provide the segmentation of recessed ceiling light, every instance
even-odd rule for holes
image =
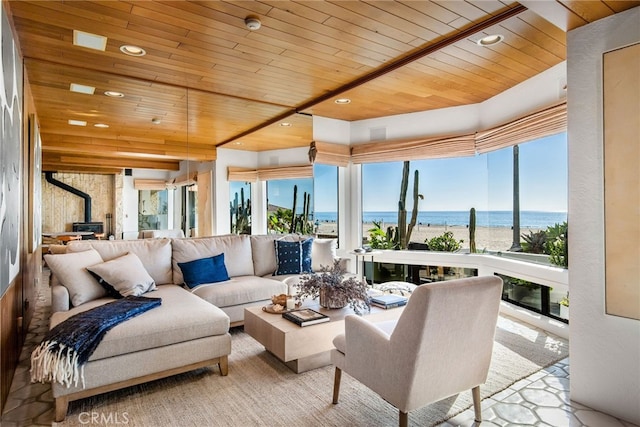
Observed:
[[[86,126],[87,122],[86,121],[76,120],[70,120],[72,119],[68,120],[68,124],[70,125],[79,126]]]
[[[154,124],[161,124],[162,120],[158,118],[152,118],[151,121]]]
[[[104,94],[105,95],[109,97],[124,97],[124,94],[120,92],[114,91],[108,90],[110,91],[105,91]]]
[[[146,52],[143,48],[137,46],[131,45],[123,45],[120,47],[120,51],[128,55],[133,56],[143,56],[147,53]]]
[[[109,125],[107,124],[101,123],[98,123],[94,124],[94,127],[101,128],[109,128]]]
[[[74,45],[96,50],[105,51],[106,47],[107,39],[106,37],[76,30],[73,30],[73,43]]]
[[[88,94],[93,95],[95,91],[95,87],[80,84],[72,83],[70,85],[70,91],[78,93]]]
[[[287,122],[284,122],[280,123],[280,126],[283,127],[291,127],[292,125],[291,123]]]
[[[337,104],[342,104],[340,105],[346,104],[348,104],[352,101],[350,99],[346,98],[339,98],[334,101]]]
[[[503,41],[505,36],[497,34],[493,34],[495,35],[489,35],[482,38],[478,40],[477,41],[476,43],[480,46],[486,47],[495,45]]]

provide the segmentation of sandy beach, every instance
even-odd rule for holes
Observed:
[[[477,250],[488,249],[486,250],[501,251],[509,249],[513,241],[513,232],[511,228],[507,227],[476,227],[476,244]],[[410,241],[415,242],[423,242],[427,239],[442,235],[446,231],[452,231],[456,240],[463,240],[461,248],[469,248],[469,231],[466,226],[424,225],[416,225],[411,236]],[[336,224],[332,222],[324,222],[319,224],[318,234],[335,234]],[[363,223],[363,236],[367,237],[369,235],[368,230],[374,227],[372,223]],[[538,231],[538,229],[526,228],[521,228],[520,235],[527,234],[531,231]],[[385,224],[384,229],[388,226],[393,224]]]

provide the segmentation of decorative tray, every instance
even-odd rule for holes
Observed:
[[[286,309],[286,307],[283,307],[283,309],[279,311],[274,310],[274,305],[272,304],[267,305],[262,307],[262,311],[273,314],[281,314],[287,312],[293,311],[298,309],[301,307],[301,303],[296,303],[294,309]]]

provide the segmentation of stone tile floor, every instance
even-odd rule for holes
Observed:
[[[634,424],[620,420],[571,401],[569,397],[569,357],[524,379],[517,382],[510,387],[482,401],[482,427],[498,426],[502,427],[513,426],[577,427],[640,427]],[[32,426],[51,426],[53,418],[53,398],[49,384],[31,384],[29,371],[31,351],[47,331],[50,312],[49,290],[46,288],[39,292],[37,305],[13,380],[12,386],[0,424],[3,427]],[[443,427],[471,427],[481,425],[475,421],[472,407],[438,426]]]

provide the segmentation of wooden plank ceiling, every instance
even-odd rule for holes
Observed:
[[[476,103],[487,99],[565,60],[565,31],[638,5],[640,1],[522,1],[522,5],[509,0],[473,1],[18,1],[9,1],[8,8],[18,36],[36,106],[42,137],[44,170],[114,172],[126,168],[152,168],[176,170],[181,159],[204,161],[215,159],[215,147],[257,151],[307,146],[312,138],[312,115],[316,115],[350,121]],[[73,46],[73,30],[108,37],[105,51]],[[505,41],[492,47],[480,47],[475,41],[489,34],[502,34]],[[139,57],[125,56],[119,48],[126,44],[142,47],[147,54]],[[70,92],[71,83],[95,87],[94,95]],[[244,24],[248,16],[259,18],[261,29],[252,32]],[[103,94],[108,90],[124,93],[124,98],[109,98]],[[348,105],[337,105],[334,100],[342,97],[352,100]],[[86,126],[70,126],[68,120],[86,121]],[[100,122],[109,128],[95,127]]]

